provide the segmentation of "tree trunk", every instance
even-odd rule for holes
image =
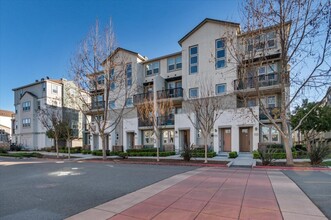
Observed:
[[[106,148],[105,143],[105,136],[103,135],[99,136],[101,137],[102,149],[103,156],[103,160],[107,160]]]
[[[292,166],[294,165],[292,152],[291,147],[289,142],[289,138],[286,137],[282,139],[284,139],[284,146],[286,154],[286,159],[287,157],[286,164],[288,166]]]
[[[208,159],[207,154],[208,149],[207,142],[207,136],[205,136],[204,139],[204,144],[205,152],[205,156],[204,163],[208,163],[207,157]]]
[[[311,145],[309,135],[307,131],[305,131],[304,133],[305,143],[306,141],[307,152],[310,153],[311,151]]]
[[[70,155],[71,145],[70,139],[67,140],[68,152],[68,159],[70,159]]]
[[[160,130],[156,129],[155,134],[156,141],[155,139],[156,143],[157,153],[157,162],[159,162],[160,161],[159,156],[160,142],[160,136],[159,131]]]
[[[59,138],[55,137],[55,145],[57,156],[58,159],[59,157],[59,152],[58,143],[58,139]]]

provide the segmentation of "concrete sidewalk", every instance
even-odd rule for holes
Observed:
[[[275,171],[244,169],[210,168],[201,168],[196,170],[174,176],[132,193],[85,211],[67,219],[110,219],[114,220],[125,219],[164,219],[168,220],[175,219],[269,219],[327,219],[323,214],[293,182],[280,171]]]

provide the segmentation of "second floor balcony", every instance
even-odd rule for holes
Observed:
[[[173,126],[175,122],[175,116],[173,114],[169,114],[171,115],[161,116],[157,117],[157,125],[160,126]],[[153,122],[149,120],[144,120],[140,118],[138,118],[138,126],[141,127],[151,127],[153,126]]]
[[[133,98],[133,104],[135,105],[140,104],[144,102],[151,101],[153,101],[153,92],[146,92],[148,93],[143,93],[134,95]]]
[[[183,88],[179,87],[177,88],[167,89],[165,90],[157,91],[157,99],[161,99],[174,98],[183,98]]]

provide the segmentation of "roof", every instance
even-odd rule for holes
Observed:
[[[238,27],[241,25],[238,23],[233,22],[218,20],[216,19],[206,18],[195,27],[188,33],[182,38],[178,41],[179,45],[181,45],[184,40],[185,40],[194,33],[201,27],[208,22],[210,22],[220,24],[228,25]]]
[[[0,116],[12,117],[11,116],[15,113],[14,112],[6,110],[0,110]]]
[[[244,37],[245,35],[252,34],[256,33],[263,32],[274,29],[280,26],[280,24],[276,24],[276,25],[269,26],[254,30],[241,33],[238,37]],[[285,21],[285,25],[291,25],[292,22],[290,21],[286,22]]]
[[[165,55],[158,57],[147,60],[142,63],[147,63],[162,59],[175,56],[177,55],[181,55],[181,51],[174,53]]]
[[[22,86],[15,88],[12,89],[12,91],[14,91],[28,87],[29,87],[45,82],[49,81],[52,82],[60,84],[62,84],[62,80],[60,79],[42,79],[44,80],[39,80],[33,83],[32,83]]]
[[[28,91],[26,91],[26,93],[25,91],[21,97],[22,100],[22,97],[26,94],[28,94],[35,98],[38,98],[36,95]]]
[[[134,55],[141,59],[143,61],[144,61],[147,59],[138,53],[127,49],[126,49],[119,47],[117,47],[102,63],[103,64],[104,64],[106,60],[111,58],[113,56],[119,51],[122,51],[133,54]]]

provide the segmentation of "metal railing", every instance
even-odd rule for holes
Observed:
[[[272,73],[270,74],[265,74],[253,77],[249,77],[241,79],[234,80],[234,90],[241,90],[254,88],[258,87],[264,87],[278,85],[281,83],[281,77],[279,73]],[[286,80],[286,84],[288,81],[289,80]]]
[[[157,91],[157,99],[174,98],[184,97],[183,96],[183,88],[179,87],[177,88],[167,89],[165,90]]]
[[[133,98],[133,103],[134,105],[142,103],[148,101],[152,101],[153,99],[153,92],[146,92],[148,93],[143,93],[134,95]]]

